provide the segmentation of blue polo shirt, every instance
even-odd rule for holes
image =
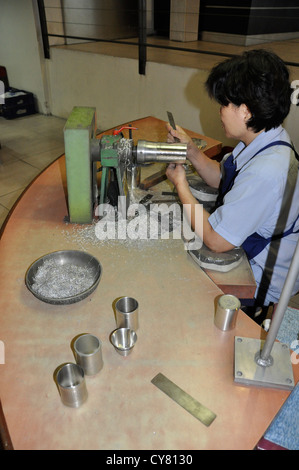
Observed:
[[[259,150],[271,142],[278,140],[290,142],[290,138],[281,125],[277,128],[260,134],[246,147],[241,141],[232,152],[239,172],[230,191],[224,197],[223,204],[208,218],[213,229],[229,242],[236,246],[241,246],[247,237],[255,232],[266,238],[272,236],[275,230],[285,231],[290,228],[299,213],[299,187],[298,164],[293,151],[289,147],[283,146],[276,146],[265,150],[251,160],[252,156]],[[268,279],[267,284],[268,288],[264,305],[274,302],[278,302],[294,252],[299,235],[294,233],[282,239],[278,245],[270,244],[250,262],[257,285],[257,295],[262,277],[266,275]],[[294,287],[293,295],[299,290],[299,277]],[[294,231],[299,230],[299,218],[295,226]]]

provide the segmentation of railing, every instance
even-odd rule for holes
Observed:
[[[49,37],[61,38],[67,40],[77,40],[87,42],[101,42],[125,45],[130,45],[138,47],[139,74],[145,75],[146,71],[147,53],[147,48],[155,48],[167,50],[190,52],[196,54],[201,54],[225,57],[232,57],[236,54],[225,53],[217,51],[210,51],[185,47],[180,47],[173,45],[168,45],[152,44],[147,41],[146,12],[146,0],[138,0],[138,42],[122,39],[108,39],[59,34],[48,33],[47,22],[45,11],[44,0],[37,0],[38,4],[40,19],[44,52],[44,57],[48,59],[50,58],[50,52]],[[285,61],[286,65],[295,67],[299,67],[299,63],[295,62],[289,62]]]

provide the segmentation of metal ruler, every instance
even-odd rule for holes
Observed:
[[[183,390],[167,378],[163,374],[159,373],[151,380],[152,383],[187,411],[193,416],[203,423],[204,425],[209,426],[213,422],[217,415],[193,398]]]

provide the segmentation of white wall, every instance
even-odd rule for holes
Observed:
[[[104,130],[128,121],[151,115],[163,120],[167,120],[167,110],[172,111],[177,123],[186,128],[221,141],[226,145],[235,145],[235,141],[226,138],[221,127],[219,117],[219,106],[209,99],[204,89],[204,83],[208,75],[208,71],[148,62],[146,68],[146,75],[138,75],[138,64],[136,60],[120,58],[59,48],[52,48],[51,53],[51,59],[47,62],[51,92],[51,109],[53,114],[59,116],[67,118],[74,106],[93,106],[97,108],[98,124],[99,129]],[[297,149],[299,149],[299,107],[292,104],[290,113],[285,122],[285,126],[290,134]]]
[[[39,43],[37,37],[33,4],[32,0],[0,0],[0,65],[5,66],[7,70],[10,86],[28,91],[34,93],[37,102],[38,110],[43,113],[47,112],[45,91],[43,80],[47,78],[42,73],[42,64],[40,57]]]
[[[224,135],[219,120],[218,105],[210,100],[204,90],[204,84],[208,71],[148,62],[145,76],[138,74],[138,61],[52,47],[50,60],[43,59],[35,23],[35,0],[0,0],[0,64],[7,67],[11,86],[33,92],[37,99],[40,112],[67,118],[74,106],[93,106],[97,108],[98,127],[102,130],[116,126],[122,123],[151,115],[163,120],[167,120],[167,110],[172,111],[177,123],[184,127],[222,141],[226,145],[234,145],[235,142],[227,140]],[[292,105],[290,114],[284,124],[299,150],[299,106]],[[295,69],[292,80],[299,79],[299,69]]]
[[[138,75],[138,64],[136,60],[120,58],[59,48],[53,48],[51,52],[51,59],[47,62],[51,89],[51,107],[53,114],[64,117],[68,116],[74,106],[96,106],[98,116],[98,126],[101,130],[116,126],[122,123],[151,115],[163,120],[167,120],[167,110],[172,111],[178,124],[195,131],[219,138],[223,136],[218,117],[218,106],[210,101],[203,89],[203,85],[208,72],[199,70],[148,62],[146,68],[146,75]]]

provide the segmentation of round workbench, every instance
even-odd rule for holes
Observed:
[[[214,325],[215,300],[222,292],[206,273],[189,258],[181,240],[153,240],[146,242],[97,241],[87,236],[92,227],[75,227],[65,222],[67,211],[64,156],[62,156],[40,174],[24,193],[10,215],[1,238],[0,255],[1,296],[0,301],[0,338],[5,348],[5,363],[0,365],[0,387],[2,404],[14,449],[66,449],[147,450],[253,449],[289,394],[288,391],[240,386],[233,381],[234,339],[236,335],[255,338],[260,338],[264,331],[243,313],[239,312],[236,329],[224,333]],[[75,304],[58,306],[44,303],[33,296],[25,286],[25,273],[33,261],[47,253],[63,249],[86,250],[102,263],[103,272],[100,284],[89,297]],[[63,363],[74,360],[71,345],[72,339],[79,334],[87,332],[97,335],[102,340],[104,366],[100,374],[85,378],[89,395],[87,401],[79,410],[62,405],[54,379],[54,371]],[[124,295],[135,297],[139,303],[139,319],[138,340],[132,353],[126,357],[117,354],[109,340],[109,335],[115,327],[113,304],[116,298]],[[208,428],[150,382],[159,373],[163,374],[206,407],[216,414],[216,418]],[[158,136],[151,135],[152,122],[145,119],[137,124],[152,141]],[[297,364],[293,371],[297,381],[299,376]],[[155,120],[162,130],[162,121]]]

